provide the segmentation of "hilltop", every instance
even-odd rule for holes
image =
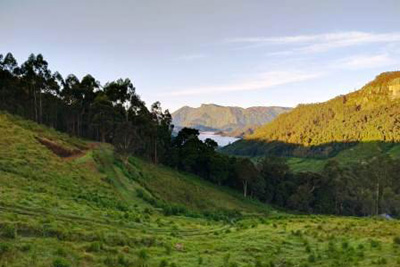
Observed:
[[[382,152],[389,151],[400,141],[400,72],[387,72],[379,75],[372,81],[359,90],[346,95],[339,96],[326,102],[313,104],[301,105],[287,113],[281,115],[273,121],[258,128],[253,134],[246,136],[246,140],[236,143],[225,149],[226,153],[255,156],[270,155],[302,157],[327,158],[336,156],[340,152],[356,146],[364,146],[369,143],[369,147],[377,146],[377,150]],[[362,153],[354,156],[362,157]]]
[[[195,128],[204,131],[220,131],[227,135],[240,137],[247,133],[251,133],[259,126],[271,121],[280,114],[289,111],[291,108],[279,107],[254,107],[246,108],[223,106],[212,104],[202,104],[200,107],[196,108],[185,106],[172,113],[173,120],[173,124],[179,128],[186,127]]]

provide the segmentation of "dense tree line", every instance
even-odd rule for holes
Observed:
[[[81,79],[72,74],[64,78],[57,72],[52,72],[42,55],[30,55],[27,61],[19,65],[11,53],[0,55],[0,109],[54,128],[72,135],[99,141],[113,143],[122,154],[135,154],[150,158],[155,162],[163,159],[170,143],[172,127],[171,122],[171,116],[167,110],[163,112],[159,102],[154,103],[149,110],[137,94],[133,85],[129,79],[119,79],[102,85],[92,76],[88,74]]]
[[[400,182],[398,179],[398,174],[400,170],[400,161],[385,155],[385,156],[376,157],[367,162],[365,162],[348,167],[341,167],[337,161],[332,160],[328,161],[321,173],[304,172],[293,174],[288,171],[284,172],[276,172],[277,166],[282,170],[285,164],[282,159],[274,159],[276,160],[265,159],[261,164],[261,176],[266,182],[266,188],[269,192],[266,195],[271,203],[292,209],[310,213],[320,213],[346,215],[355,215],[359,216],[374,215],[385,213],[397,216],[400,216]]]
[[[321,173],[308,172],[292,173],[284,158],[272,157],[265,158],[255,163],[247,158],[235,158],[216,152],[217,144],[212,140],[208,139],[202,142],[198,139],[199,132],[195,129],[183,128],[173,140],[167,164],[178,169],[196,174],[202,178],[217,184],[232,187],[242,192],[245,197],[251,197],[281,207],[308,213],[316,213],[364,216],[385,213],[400,216],[400,181],[397,176],[400,171],[400,160],[395,160],[388,156],[382,156],[374,158],[367,162],[360,163],[349,167],[343,167],[335,160],[327,161],[326,165]]]

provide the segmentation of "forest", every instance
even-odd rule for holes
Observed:
[[[321,173],[309,172],[292,173],[283,158],[267,157],[257,161],[242,157],[229,156],[218,152],[218,144],[209,138],[203,142],[198,139],[199,131],[195,129],[184,128],[174,137],[172,133],[173,127],[169,110],[163,111],[159,102],[153,103],[149,109],[137,93],[133,83],[128,79],[120,79],[101,85],[92,75],[87,75],[80,79],[71,74],[64,78],[57,72],[51,71],[48,63],[41,54],[32,55],[20,66],[11,53],[0,55],[0,109],[80,138],[113,144],[119,156],[127,160],[129,155],[139,156],[155,164],[162,164],[181,171],[192,173],[206,180],[221,186],[226,186],[240,191],[244,197],[252,198],[284,208],[299,212],[365,216],[386,213],[396,216],[400,216],[400,180],[396,178],[400,170],[400,161],[388,157],[380,157],[349,167],[343,167],[333,160],[328,162]],[[393,133],[389,131],[387,135],[391,141]]]

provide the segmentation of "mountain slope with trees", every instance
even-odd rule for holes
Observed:
[[[252,134],[246,137],[246,141],[236,143],[225,150],[232,153],[253,155],[271,153],[278,155],[297,156],[316,156],[329,157],[345,148],[363,142],[372,142],[395,143],[400,142],[400,71],[383,73],[379,75],[372,81],[359,90],[349,94],[337,97],[329,101],[315,104],[300,105],[291,111],[280,116],[275,120],[259,128]],[[260,145],[257,152],[254,151],[256,144]]]
[[[254,107],[246,108],[222,106],[213,104],[202,104],[200,107],[196,108],[185,106],[172,113],[173,123],[178,128],[188,127],[197,129],[203,131],[221,131],[227,135],[240,137],[247,133],[251,133],[259,126],[271,121],[280,114],[289,111],[291,108],[279,107]]]

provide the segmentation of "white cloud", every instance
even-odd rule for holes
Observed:
[[[309,35],[285,36],[281,37],[268,37],[264,38],[260,37],[252,38],[239,38],[227,40],[228,43],[248,44],[244,48],[256,47],[268,45],[287,45],[296,46],[296,47],[287,51],[275,52],[274,54],[310,53],[325,52],[335,48],[348,47],[360,45],[379,43],[387,43],[387,44],[400,42],[400,33],[397,32],[393,33],[379,33],[357,32],[340,32],[336,33]]]
[[[320,77],[323,73],[311,73],[299,72],[281,71],[279,72],[266,72],[246,80],[235,83],[223,85],[213,86],[207,86],[192,88],[190,88],[183,90],[174,91],[169,93],[163,94],[163,96],[190,96],[212,94],[229,92],[242,91],[246,91],[264,89],[276,86],[281,85],[292,83],[305,81],[313,79]]]
[[[392,65],[396,64],[396,60],[392,58],[387,54],[378,54],[376,55],[359,55],[339,60],[336,62],[335,66],[341,68],[356,70],[360,69],[373,68],[383,67]]]

